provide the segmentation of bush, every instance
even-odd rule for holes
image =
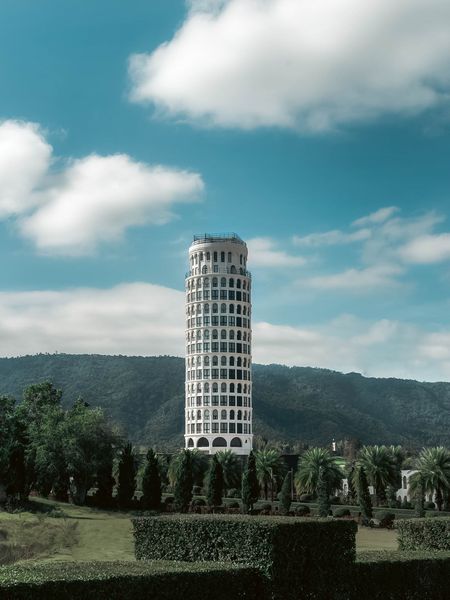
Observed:
[[[434,510],[436,509],[436,507],[435,503],[430,501],[430,502],[425,503],[425,509]]]
[[[201,588],[203,598],[213,598],[217,600],[227,600],[231,598],[258,600],[264,597],[263,579],[256,570],[223,564],[161,563],[105,562],[75,563],[53,563],[0,567],[0,597],[4,600],[44,600],[60,598],[75,600],[109,600],[113,598],[124,600],[142,600],[150,598],[161,600],[174,600],[174,589],[183,600],[197,600]]]
[[[379,526],[382,528],[386,528],[390,529],[393,527],[393,523],[395,519],[395,514],[390,512],[384,511],[375,514],[375,518],[380,521],[379,522]]]
[[[432,551],[441,550],[450,551],[450,517],[443,517],[432,519],[418,519],[402,520],[398,522],[398,538],[400,550],[411,550]]]
[[[192,491],[192,492],[194,496],[198,496],[202,494],[202,488],[200,486],[196,485],[194,485]]]
[[[356,525],[353,521],[303,520],[286,517],[254,517],[238,515],[183,515],[163,516],[156,518],[133,518],[136,558],[142,560],[207,561],[229,561],[259,568],[267,578],[274,598],[287,600],[305,597],[324,598],[329,596],[330,580],[335,589],[340,589],[348,575],[355,556],[355,537]]]
[[[299,498],[299,501],[302,502],[312,502],[313,500],[313,496],[310,494],[301,494]]]
[[[233,501],[235,502],[229,502],[231,503],[227,504],[227,507],[233,509],[240,509],[240,505],[239,502]]]
[[[401,507],[404,509],[411,509],[412,507],[411,501],[410,503],[405,495],[402,501]]]
[[[330,500],[331,504],[337,505],[341,504],[341,498],[338,496],[332,496]]]
[[[168,505],[169,504],[173,504],[174,502],[174,497],[172,496],[167,496],[164,501],[164,504]]]
[[[345,600],[359,600],[365,597],[375,600],[447,600],[450,587],[450,553],[441,553],[433,555],[416,552],[370,552],[359,554],[352,574],[347,583],[348,587]]]
[[[351,513],[349,509],[347,508],[339,508],[334,511],[333,516],[337,518],[347,517],[351,516]]]
[[[298,505],[294,510],[294,514],[297,516],[306,516],[310,515],[311,512],[309,506],[305,505]]]
[[[235,488],[230,488],[227,492],[226,497],[231,498],[240,498],[241,496],[241,491]]]
[[[206,501],[202,498],[194,498],[191,503],[193,507],[194,506],[200,507],[202,506],[206,506]]]

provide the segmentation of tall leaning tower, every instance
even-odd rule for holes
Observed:
[[[185,411],[185,448],[197,448],[211,454],[227,448],[238,454],[248,454],[252,447],[251,317],[251,275],[247,268],[247,246],[239,236],[233,233],[195,235],[189,250],[189,271],[186,275],[186,354]]]

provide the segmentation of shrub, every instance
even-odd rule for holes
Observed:
[[[271,514],[272,510],[272,505],[268,503],[263,503],[259,508],[260,514],[269,515]]]
[[[347,517],[351,516],[351,513],[349,509],[347,508],[339,508],[334,511],[333,516],[337,518]]]
[[[235,509],[240,509],[240,505],[239,502],[233,501],[235,502],[230,502],[227,506],[228,508]]]
[[[429,550],[433,551],[440,550],[450,551],[450,517],[443,517],[432,519],[418,519],[402,520],[398,522],[398,538],[400,550],[418,550],[425,551]]]
[[[404,509],[411,509],[412,507],[411,501],[410,503],[405,495],[402,501],[402,503],[401,507]]]
[[[286,600],[310,597],[321,598],[328,597],[331,579],[335,589],[339,589],[348,575],[355,555],[355,537],[356,525],[353,521],[303,520],[286,517],[254,517],[239,515],[178,515],[173,517],[163,516],[156,518],[133,518],[136,558],[142,560],[209,561],[231,561],[236,564],[243,564],[259,568],[268,579],[274,598]]]
[[[338,496],[332,496],[330,500],[331,504],[337,505],[341,504],[341,498]]]
[[[383,511],[375,514],[375,518],[379,520],[379,526],[382,528],[386,528],[390,529],[393,527],[393,523],[395,519],[395,514],[387,511]]]
[[[193,507],[194,506],[206,506],[206,501],[202,498],[194,498],[191,503]]]
[[[436,507],[435,503],[430,501],[425,504],[425,508],[431,510],[435,510],[436,508]]]
[[[73,600],[109,600],[113,598],[124,600],[142,600],[150,598],[161,600],[174,600],[174,589],[183,600],[197,600],[200,588],[204,598],[213,598],[217,600],[227,600],[231,598],[257,600],[264,597],[264,591],[262,577],[256,570],[252,569],[222,564],[204,564],[157,563],[109,562],[40,564],[0,567],[0,597],[4,600],[44,600],[60,598],[69,598]]]
[[[345,600],[359,600],[365,597],[375,600],[447,600],[450,587],[450,553],[441,553],[433,555],[416,552],[371,552],[359,554],[353,573],[347,583],[348,588],[345,596]]]
[[[309,506],[305,505],[298,505],[294,510],[294,514],[297,516],[305,516],[310,515],[311,512]]]
[[[313,500],[313,496],[310,494],[301,494],[299,498],[300,502],[312,502]]]
[[[192,492],[194,496],[197,496],[202,494],[202,488],[199,486],[194,484]]]
[[[231,498],[240,498],[241,496],[241,491],[235,488],[230,488],[227,492],[226,497]]]

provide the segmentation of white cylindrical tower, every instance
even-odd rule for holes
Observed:
[[[198,448],[211,454],[227,448],[238,454],[248,454],[252,448],[251,316],[251,275],[247,268],[247,247],[244,241],[234,233],[195,235],[189,250],[189,271],[186,275],[186,359],[185,404],[185,448]]]

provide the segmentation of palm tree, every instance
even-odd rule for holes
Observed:
[[[417,472],[412,475],[410,479],[410,492],[413,496],[418,493],[421,485],[425,493],[436,494],[436,504],[440,512],[443,506],[444,498],[450,491],[450,451],[444,447],[440,447],[426,448],[422,450],[416,462],[416,466]]]
[[[388,447],[375,445],[376,446],[364,446],[360,451],[358,455],[357,464],[363,468],[367,476],[369,484],[373,486],[375,490],[378,506],[386,500],[386,488],[390,485],[395,485],[398,478],[398,471],[396,459],[391,451]]]
[[[215,455],[219,464],[221,464],[223,471],[224,486],[226,490],[233,488],[240,488],[241,476],[241,464],[235,453],[228,449],[226,450],[218,451]]]
[[[344,474],[335,456],[331,454],[328,449],[320,448],[311,448],[304,453],[300,458],[295,478],[295,485],[298,494],[305,493],[316,494],[319,480],[319,473],[322,472],[322,477],[326,482],[329,494],[334,490],[340,488]]]
[[[267,501],[268,497],[268,487],[270,483],[273,494],[277,478],[279,478],[283,475],[285,468],[279,452],[273,449],[265,448],[264,449],[255,451],[256,469],[258,480],[264,491],[264,496]]]

